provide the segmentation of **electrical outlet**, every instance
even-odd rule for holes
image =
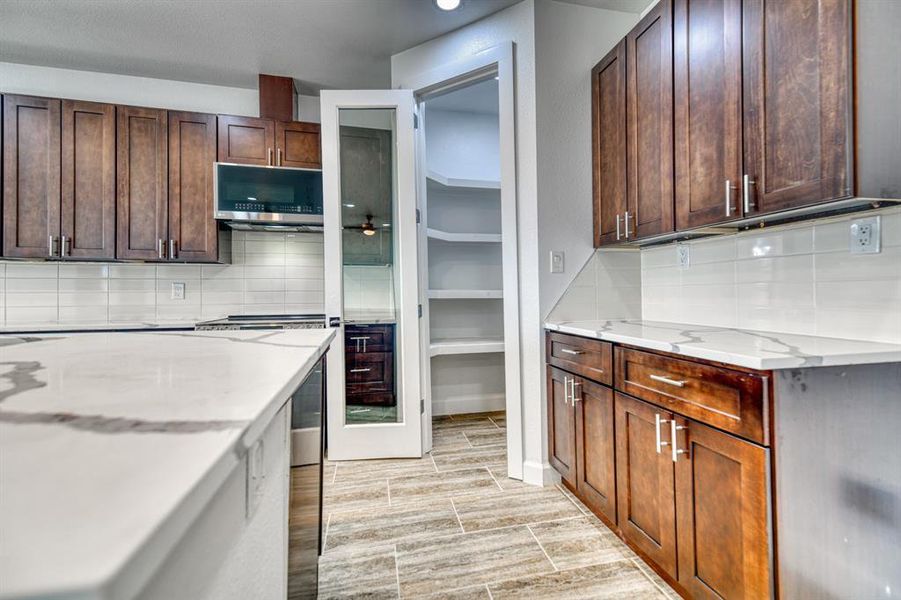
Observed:
[[[880,253],[880,216],[873,217],[863,218],[852,221],[850,228],[850,252],[853,254]]]
[[[677,244],[676,247],[677,256],[677,260],[679,267],[684,269],[690,267],[690,246],[683,244]]]
[[[565,255],[563,251],[550,251],[550,273],[563,273],[565,265]]]
[[[171,282],[171,291],[170,298],[173,300],[184,300],[185,298],[186,284],[183,282]]]

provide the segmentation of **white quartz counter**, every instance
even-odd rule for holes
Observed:
[[[762,370],[895,362],[901,362],[901,344],[895,344],[781,333],[652,321],[614,319],[610,320],[549,322],[545,324],[547,329],[691,357],[726,363],[742,367]]]
[[[137,593],[175,545],[317,361],[334,336],[334,329],[313,330],[105,333],[59,336],[0,337],[0,598],[131,598]]]

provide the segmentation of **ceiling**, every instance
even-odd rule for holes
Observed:
[[[567,3],[619,11],[636,13],[640,13],[646,8],[652,4],[655,0],[559,0]]]
[[[499,109],[498,88],[498,81],[492,78],[487,80],[461,88],[434,98],[427,98],[426,103],[426,110],[436,110],[458,111],[489,114],[498,114]]]
[[[323,88],[382,88],[390,85],[390,56],[515,4],[520,0],[464,0],[462,7],[454,12],[439,11],[431,0],[208,0],[68,0],[64,1],[4,0],[0,4],[0,55],[3,61],[249,88],[257,88],[257,73],[294,76],[302,93],[313,93]]]

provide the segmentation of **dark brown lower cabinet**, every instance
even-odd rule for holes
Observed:
[[[394,351],[395,326],[391,324],[354,324],[345,326],[345,353],[346,403],[350,405],[369,405],[392,406],[396,404]]]
[[[668,449],[669,442],[668,425],[673,415],[654,406],[617,392],[615,399],[616,473],[619,511],[617,525],[625,539],[632,544],[673,578],[677,579],[677,569],[675,495],[675,471],[671,453]]]
[[[693,598],[767,598],[771,596],[772,580],[769,558],[767,473],[768,451],[764,448],[691,420],[677,418],[677,425],[686,428],[676,432],[677,449],[683,449],[686,453],[677,455],[675,484],[678,543],[678,581]]]
[[[576,488],[581,500],[594,511],[606,517],[610,524],[616,523],[616,494],[614,449],[614,395],[611,389],[582,378],[576,378],[574,385],[574,402],[576,442]]]
[[[564,481],[574,488],[577,486],[576,479],[576,444],[575,421],[572,408],[569,404],[569,385],[573,376],[559,369],[548,366],[548,385],[548,424],[549,458],[550,463],[560,474]]]

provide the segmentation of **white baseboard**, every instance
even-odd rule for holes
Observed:
[[[459,396],[437,399],[432,397],[432,412],[433,416],[437,416],[457,414],[485,412],[500,411],[505,410],[506,406],[506,394],[489,394],[491,395],[467,396]]]
[[[554,485],[560,481],[559,473],[547,463],[542,463],[530,461],[523,462],[523,481],[530,484],[542,486]]]

